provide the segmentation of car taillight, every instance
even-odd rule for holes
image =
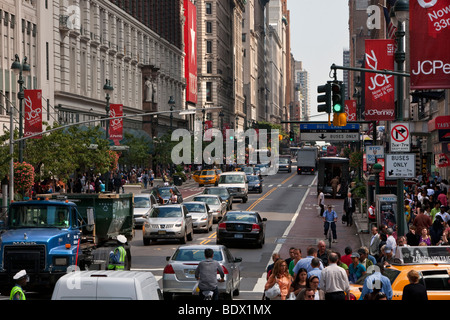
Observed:
[[[226,223],[219,223],[218,228],[220,230],[226,230]]]
[[[253,224],[252,227],[252,231],[260,231],[260,226],[257,224]]]
[[[222,265],[222,267],[224,274],[228,274],[228,271],[226,267]],[[217,274],[219,274],[219,271],[217,271]]]
[[[166,265],[166,266],[163,271],[164,274],[175,274],[175,272],[171,264],[170,264]]]

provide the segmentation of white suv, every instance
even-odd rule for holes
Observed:
[[[192,217],[185,206],[181,204],[174,204],[172,205],[166,205],[153,207],[149,214],[145,216],[145,221],[143,225],[143,239],[144,245],[148,245],[152,240],[165,239],[179,239],[184,244],[188,240],[192,240],[193,236],[193,226]]]

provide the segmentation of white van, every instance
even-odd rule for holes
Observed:
[[[246,173],[241,171],[235,172],[223,172],[220,176],[218,184],[219,187],[226,187],[232,195],[234,200],[236,198],[241,198],[244,204],[248,199],[248,182]]]
[[[151,272],[125,271],[99,270],[94,271],[77,271],[71,272],[65,275],[58,280],[53,291],[52,300],[162,300],[163,296],[157,281]]]

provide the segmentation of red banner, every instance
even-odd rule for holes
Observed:
[[[42,132],[42,90],[24,90],[24,137],[30,136],[34,134]],[[32,138],[40,138],[43,136],[39,135]]]
[[[411,68],[410,73],[410,79],[411,89],[446,89],[450,88],[450,0],[412,0],[410,3],[410,64]]]
[[[395,102],[394,77],[391,75],[387,75],[369,72],[365,72],[365,121],[380,121],[378,120],[390,121],[395,120]],[[394,70],[394,54],[395,40],[378,40],[365,40],[365,65],[367,69],[380,70]]]
[[[345,103],[345,111],[347,115],[347,121],[357,121],[356,106],[356,100],[346,100]]]
[[[196,104],[197,102],[197,13],[196,6],[189,0],[184,0],[184,5],[185,25],[184,29],[185,47],[185,67],[186,89],[186,101]]]
[[[109,129],[109,139],[116,141],[116,140],[119,141],[123,139],[123,118],[119,118],[121,119],[112,119],[110,120]],[[121,104],[110,104],[110,117],[118,117],[123,116],[123,105]]]

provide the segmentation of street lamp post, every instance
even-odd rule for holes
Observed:
[[[381,164],[377,163],[375,163],[372,168],[372,169],[375,174],[375,195],[380,194],[380,174],[383,168]]]
[[[23,124],[23,116],[24,112],[23,111],[24,89],[24,84],[25,82],[23,76],[28,76],[31,70],[30,66],[27,62],[27,57],[24,57],[22,64],[17,53],[15,56],[15,61],[12,63],[11,68],[15,74],[19,76],[18,83],[20,87],[18,92],[19,106],[19,138],[22,138],[24,133]],[[19,162],[22,163],[23,161],[24,141],[20,139],[19,144]],[[13,128],[10,129],[13,130]]]
[[[106,118],[110,118],[110,93],[111,95],[114,89],[111,85],[111,84],[110,80],[106,79],[103,89],[106,95],[105,100],[106,98],[106,104],[105,108],[106,112]],[[108,192],[109,188],[110,177],[111,173],[108,167],[108,172],[106,176],[105,183],[105,188]],[[105,130],[105,138],[108,142],[109,138],[109,121],[110,120],[106,119]]]
[[[409,2],[406,0],[397,0],[394,6],[395,17],[394,22],[397,20],[397,30],[396,35],[397,49],[395,53],[395,60],[397,63],[397,72],[404,73],[405,69],[405,43],[404,45],[405,29],[404,24],[409,15]],[[406,234],[406,221],[404,213],[404,197],[403,193],[404,181],[403,179],[397,179],[397,204],[398,218],[397,222],[398,226],[397,235],[402,236]],[[404,80],[402,76],[397,76],[397,94],[396,117],[397,121],[403,121]]]
[[[172,133],[173,127],[173,107],[175,104],[175,99],[174,101],[173,96],[170,96],[170,98],[168,102],[168,103],[170,106],[170,130]]]
[[[110,93],[111,95],[114,89],[111,85],[111,84],[110,80],[107,79],[104,85],[103,89],[106,95],[106,107],[105,107],[107,118],[110,116]],[[106,140],[110,139],[109,138],[109,120],[106,120]]]

